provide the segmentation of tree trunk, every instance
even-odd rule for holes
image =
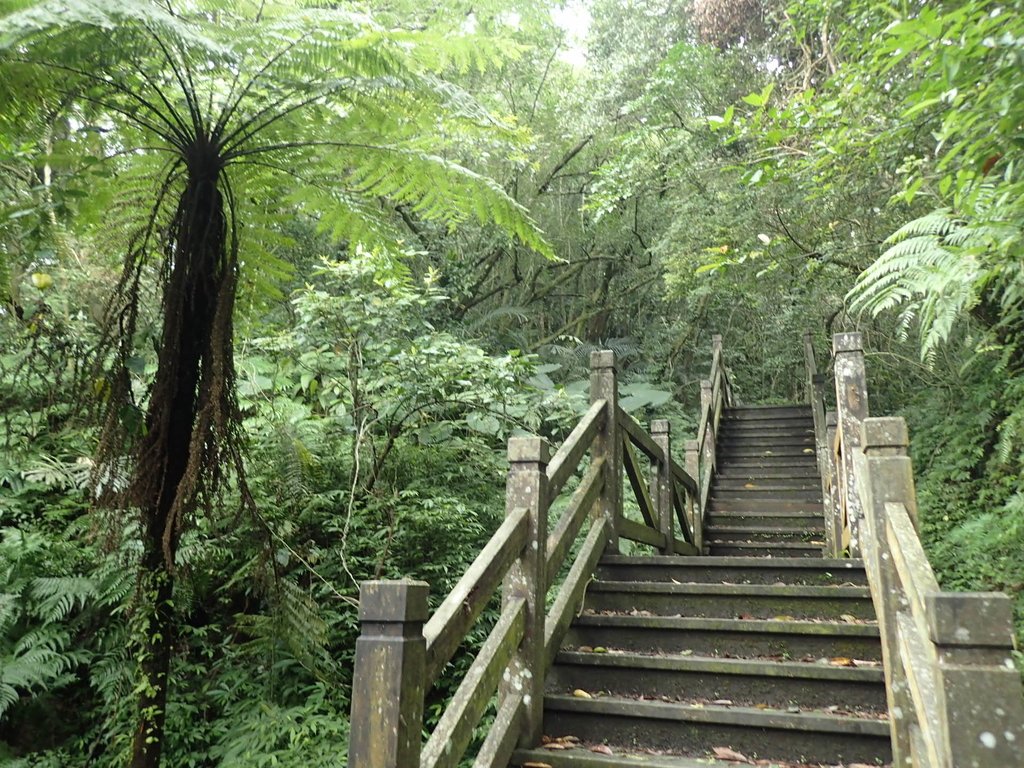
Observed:
[[[209,400],[213,351],[211,343],[222,281],[228,276],[225,269],[226,241],[223,201],[217,187],[218,173],[191,174],[172,225],[174,233],[166,258],[170,266],[164,297],[162,336],[158,365],[147,416],[147,432],[142,441],[133,480],[132,495],[142,512],[143,551],[140,595],[148,615],[140,648],[143,685],[138,704],[138,721],[132,748],[130,768],[158,768],[162,756],[170,668],[178,631],[173,599],[174,563],[180,537],[182,511],[195,505],[201,482],[189,469],[189,458],[196,445],[207,445],[206,436],[197,441],[193,431],[201,429],[197,417],[200,407]]]

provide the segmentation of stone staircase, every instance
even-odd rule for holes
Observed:
[[[549,673],[544,708],[545,746],[516,752],[511,765],[558,768],[690,768],[750,764],[766,766],[876,766],[890,761],[890,738],[879,634],[861,560],[822,558],[824,519],[810,408],[804,406],[729,408],[723,414],[705,536],[708,557],[604,556],[587,590],[583,612],[574,620]]]

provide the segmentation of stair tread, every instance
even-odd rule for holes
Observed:
[[[888,718],[883,719],[881,713],[871,717],[861,717],[820,712],[792,712],[778,709],[679,702],[652,701],[616,696],[603,696],[599,698],[587,698],[571,695],[547,694],[544,701],[546,709],[578,712],[592,714],[699,723],[720,723],[766,729],[871,735],[885,737],[889,735]]]
[[[816,660],[783,660],[686,654],[656,653],[642,653],[634,651],[612,651],[605,653],[598,653],[575,650],[562,650],[557,654],[555,663],[582,666],[630,668],[640,670],[668,670],[690,672],[706,672],[727,675],[759,676],[838,681],[855,681],[884,683],[884,671],[879,663],[864,663],[860,666],[848,665],[823,664]]]
[[[838,637],[880,637],[877,620],[860,619],[855,622],[799,619],[747,619],[679,616],[666,616],[613,613],[584,613],[574,621],[579,626],[625,626],[629,627],[686,630],[705,630],[725,632],[750,632],[784,634],[820,635]]]
[[[723,556],[662,555],[652,556],[620,555],[604,555],[599,562],[603,564],[646,565],[653,564],[676,565],[695,565],[711,567],[722,566],[730,567],[741,566],[759,567],[765,565],[765,557]],[[773,568],[788,567],[800,569],[823,567],[837,569],[864,569],[864,560],[855,558],[773,558],[770,563]]]
[[[641,766],[645,768],[736,768],[736,762],[722,762],[714,760],[673,755],[656,755],[617,749],[613,755],[594,753],[587,746],[572,749],[555,751],[542,748],[516,751],[513,755],[511,766],[521,766],[525,763],[536,763],[542,765],[549,765],[553,768],[628,768],[632,766]]]
[[[647,594],[692,594],[793,597],[870,598],[870,590],[867,586],[759,584],[721,584],[697,582],[691,583],[619,581],[598,579],[591,582],[589,589],[597,592],[614,591],[626,591]]]

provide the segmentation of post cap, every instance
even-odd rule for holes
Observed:
[[[690,451],[696,452],[699,448],[699,442],[695,439],[689,439],[685,441],[685,450],[689,452]]]
[[[616,364],[616,356],[614,350],[593,350],[590,356],[590,365],[591,369],[614,369]]]
[[[669,420],[665,419],[656,419],[651,421],[651,425],[650,430],[653,435],[655,433],[664,434],[670,433],[671,427]]]
[[[930,635],[934,642],[941,645],[999,647],[1010,651],[1013,641],[1012,618],[1013,604],[1008,596],[1000,592],[953,593],[947,592],[931,592],[924,595]]]
[[[838,419],[837,412],[833,410],[828,410],[825,415],[826,427],[836,427],[838,424]]]
[[[426,582],[410,580],[369,580],[360,582],[359,619],[364,622],[401,623],[424,621],[428,618],[428,606],[427,601],[429,586]]]
[[[833,336],[833,350],[834,354],[849,352],[863,351],[863,334],[859,332],[847,332],[845,333],[838,333]]]
[[[903,453],[908,445],[908,430],[905,420],[901,417],[875,417],[865,419],[862,424],[862,447],[867,452],[886,449],[901,449]]]
[[[714,386],[710,379],[702,379],[700,383],[701,389],[710,389]]]
[[[508,446],[508,460],[513,463],[539,463],[545,465],[550,461],[550,447],[547,441],[543,438],[535,436],[517,436],[509,439]]]

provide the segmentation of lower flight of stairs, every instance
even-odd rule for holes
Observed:
[[[823,516],[816,467],[804,460],[803,448],[780,464],[768,456],[755,461],[743,438],[760,439],[771,430],[792,435],[810,419],[805,409],[785,408],[753,418],[728,412],[711,517],[710,556],[605,557],[588,587],[583,611],[573,623],[548,677],[544,708],[545,745],[516,752],[511,765],[558,768],[691,768],[745,764],[768,766],[878,766],[891,760],[880,642],[862,562],[854,559],[822,559],[819,539]],[[773,490],[784,490],[793,496],[780,504]],[[758,493],[738,502],[735,494],[752,490]]]

